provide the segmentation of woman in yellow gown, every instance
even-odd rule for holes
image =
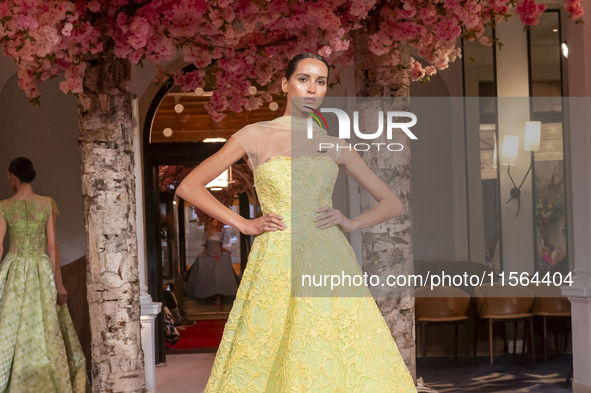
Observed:
[[[206,160],[188,175],[178,188],[177,194],[210,215],[248,235],[257,235],[222,338],[205,392],[269,393],[340,392],[356,393],[417,392],[413,380],[382,316],[367,287],[342,287],[336,290],[301,283],[304,274],[315,276],[328,272],[353,276],[363,274],[352,249],[342,231],[353,231],[377,225],[402,213],[402,203],[371,170],[346,141],[329,136],[319,126],[314,126],[312,136],[307,131],[306,106],[318,107],[327,90],[329,66],[321,56],[306,53],[295,56],[289,63],[281,85],[289,103],[294,98],[303,105],[288,106],[283,116],[271,121],[251,124],[234,134],[221,150]],[[244,156],[254,173],[255,185],[264,216],[251,220],[245,219],[221,204],[206,190],[205,185]],[[339,167],[376,199],[379,203],[370,211],[350,219],[332,207],[332,194]],[[338,146],[342,149],[318,149],[320,142],[325,146]]]

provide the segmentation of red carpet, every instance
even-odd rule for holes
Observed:
[[[182,336],[175,345],[166,344],[169,349],[186,349],[201,348],[216,347],[220,344],[224,328],[227,321],[226,319],[217,319],[215,320],[198,320],[194,325],[182,330],[180,328],[178,333]]]

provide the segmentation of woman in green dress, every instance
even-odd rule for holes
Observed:
[[[62,283],[60,251],[55,238],[55,218],[59,212],[53,199],[35,194],[30,184],[35,178],[36,173],[30,160],[20,156],[11,162],[8,175],[9,181],[16,195],[0,202],[0,255],[3,254],[3,241],[7,231],[10,235],[9,250],[0,267],[0,393],[19,393],[90,392],[90,386],[86,373],[86,361],[66,304],[67,294]]]

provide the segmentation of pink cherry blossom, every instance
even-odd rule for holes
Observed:
[[[483,35],[479,38],[479,43],[485,46],[492,46],[492,41],[487,36]]]
[[[565,10],[570,13],[573,19],[577,19],[583,15],[584,13],[583,6],[582,8],[581,0],[567,0],[566,4],[565,5]]]
[[[89,10],[92,12],[99,12],[101,8],[99,1],[95,0],[88,2],[86,6],[87,6],[88,10]]]
[[[65,24],[62,30],[62,35],[66,36],[70,36],[72,31],[73,27],[72,23],[69,22]]]
[[[415,81],[419,80],[424,77],[426,72],[423,68],[420,63],[416,61],[413,57],[410,57],[410,62],[411,78],[414,82]]]
[[[384,66],[410,68],[412,80],[420,80],[448,67],[460,54],[458,39],[478,40],[481,45],[490,46],[493,42],[483,34],[486,27],[502,22],[515,3],[505,0],[400,0],[396,7],[380,5],[374,0],[326,0],[322,1],[250,0],[109,0],[108,4],[100,0],[0,0],[0,41],[5,51],[18,65],[19,85],[33,101],[40,97],[36,84],[64,72],[66,79],[60,85],[60,90],[74,94],[81,93],[86,59],[96,55],[108,55],[137,64],[147,61],[155,63],[157,72],[155,81],[162,83],[171,80],[186,92],[213,83],[213,94],[205,106],[215,122],[224,119],[227,108],[237,113],[243,109],[253,110],[272,100],[272,95],[281,92],[280,84],[286,64],[293,55],[303,52],[320,53],[330,63],[343,67],[352,64],[354,55],[352,40],[355,30],[366,28],[367,16],[379,17],[379,26],[369,34],[369,50],[380,57]],[[516,10],[523,24],[535,26],[546,6],[533,0],[518,0]],[[197,70],[185,72],[181,70],[169,74],[158,64],[173,59],[179,49],[184,60]],[[425,63],[425,68],[413,58],[401,65],[400,52],[403,43],[410,45]],[[565,9],[574,20],[584,15],[581,0],[565,0]],[[261,95],[251,97],[247,88],[256,83]]]
[[[543,4],[537,4],[532,0],[519,0],[516,6],[516,10],[520,17],[521,21],[524,25],[534,26],[539,23],[539,16],[546,10],[547,6]]]

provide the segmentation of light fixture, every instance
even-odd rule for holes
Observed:
[[[211,138],[205,138],[203,141],[203,142],[208,143],[225,142],[227,141],[226,138],[217,137],[213,137]]]
[[[173,130],[170,128],[165,128],[163,131],[164,136],[167,137],[167,138],[172,136],[173,134]]]
[[[257,92],[257,88],[254,86],[250,86],[248,90],[250,95],[255,95]]]
[[[275,102],[271,102],[269,105],[269,109],[272,111],[276,111],[278,108],[278,104]]]
[[[506,135],[504,139],[502,154],[502,162],[504,165],[508,165],[508,174],[513,185],[513,187],[510,192],[511,198],[506,202],[508,203],[515,198],[518,200],[518,208],[516,216],[518,216],[520,209],[520,190],[524,182],[533,166],[534,160],[534,151],[538,151],[540,146],[541,132],[541,122],[537,121],[527,121],[525,127],[525,136],[524,151],[530,151],[531,156],[529,168],[518,188],[510,174],[510,169],[511,165],[515,165],[517,160],[518,147],[519,143],[519,137],[514,135]]]
[[[493,131],[496,129],[496,125],[494,124],[486,123],[482,123],[481,125],[480,123],[479,130],[482,131]]]
[[[497,168],[497,149],[496,134],[493,134],[494,142],[493,159],[493,168]]]
[[[196,88],[194,92],[195,92],[195,95],[200,96],[202,96],[204,93],[204,89],[200,87],[198,88]]]
[[[174,107],[174,111],[177,113],[182,113],[184,110],[184,106],[181,104],[176,104]]]
[[[563,43],[562,41],[561,47],[562,53],[565,59],[569,58],[568,57],[569,52],[568,47],[566,41],[564,41]]]
[[[527,121],[525,128],[525,138],[524,151],[538,151],[540,147],[541,133],[541,121]]]
[[[512,166],[516,165],[517,157],[519,142],[519,136],[513,135],[506,135],[503,142],[502,149],[501,163],[504,165]]]
[[[232,176],[232,172],[231,167],[229,167],[223,172],[213,180],[206,185],[206,188],[210,188],[212,190],[220,190],[225,187],[229,187],[228,186],[229,183],[233,183]]]
[[[558,32],[558,29],[555,28],[551,31],[555,32]]]

